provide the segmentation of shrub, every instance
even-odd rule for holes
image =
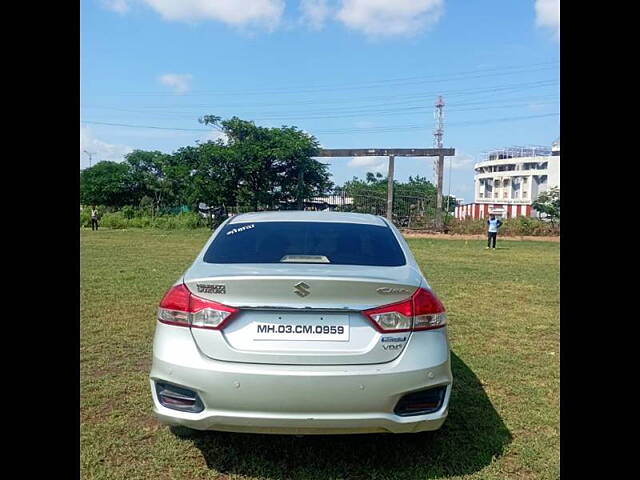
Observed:
[[[127,219],[123,216],[122,212],[114,212],[112,213],[105,213],[102,217],[100,223],[102,227],[114,229],[122,229],[127,228]]]
[[[144,195],[146,196],[143,196],[139,203],[140,208],[144,210],[148,210],[151,211],[153,207],[153,200],[151,197]]]
[[[80,227],[89,227],[91,226],[90,215],[90,210],[85,207],[80,213]]]
[[[548,223],[535,218],[522,216],[503,220],[503,224],[499,231],[501,235],[510,236],[557,236],[560,232],[560,226]],[[448,225],[449,233],[458,234],[485,234],[487,230],[486,219],[471,219],[457,220],[451,221]]]
[[[137,214],[135,216],[127,221],[128,228],[147,228],[152,226],[151,223],[152,220],[151,217],[144,217]]]
[[[136,214],[136,209],[133,207],[128,205],[123,207],[121,211],[125,219],[133,219]]]
[[[183,212],[178,214],[157,216],[145,215],[145,210],[132,207],[124,207],[119,211],[101,213],[100,226],[112,229],[139,228],[155,228],[173,230],[204,228],[208,226],[206,220],[196,213],[192,212]],[[80,226],[90,227],[90,209],[83,209],[80,213]]]
[[[448,228],[450,233],[459,234],[480,234],[485,233],[486,229],[485,225],[485,221],[481,219],[466,219],[462,220],[453,220],[448,224]]]

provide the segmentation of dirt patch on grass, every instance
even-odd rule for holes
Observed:
[[[95,361],[90,364],[85,361],[81,361],[83,369],[81,372],[81,378],[94,381],[100,380],[109,377],[115,377],[143,371],[146,372],[150,371],[151,365],[151,360],[148,358],[144,358],[133,362],[129,360],[113,364],[101,364],[95,365]]]
[[[105,404],[100,407],[88,408],[82,408],[80,418],[81,424],[97,424],[107,422],[113,412],[113,406],[110,404]]]
[[[479,234],[475,235],[467,234],[450,234],[436,233],[420,232],[401,230],[404,237],[409,238],[422,238],[443,239],[476,240],[486,240],[486,235]],[[560,242],[560,236],[499,236],[499,240],[522,241],[535,241]]]
[[[145,440],[154,437],[155,435],[163,426],[153,414],[149,414],[151,415],[145,417],[141,417],[133,419],[134,423],[140,426],[144,434],[140,440]]]
[[[501,459],[503,463],[499,469],[506,474],[508,474],[508,478],[523,480],[531,480],[539,477],[533,472],[519,464],[518,454],[515,452],[510,452]]]

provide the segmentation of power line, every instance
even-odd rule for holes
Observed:
[[[393,108],[374,109],[374,105],[363,106],[358,109],[354,109],[351,107],[335,108],[316,112],[312,115],[308,111],[302,115],[297,112],[293,113],[281,114],[274,112],[258,116],[255,120],[265,121],[272,120],[302,120],[342,118],[355,117],[363,115],[388,115],[398,113],[417,112],[431,107],[426,105],[422,106],[417,105]],[[557,85],[558,81],[547,81],[549,80],[513,85],[505,85],[482,89],[478,89],[452,90],[444,94],[455,97],[465,93],[494,93],[511,89],[515,86],[525,86],[532,88]],[[171,116],[182,115],[187,116],[182,112],[171,112]],[[377,105],[383,107],[386,105],[390,107],[398,103],[397,102]],[[128,109],[119,109],[111,107],[102,107],[102,108],[126,111]],[[141,111],[128,110],[132,113],[146,113]],[[415,98],[401,103],[411,102],[415,103]],[[468,110],[454,109],[450,111],[470,111]],[[167,111],[163,112],[155,112],[156,115],[170,112]],[[456,104],[454,101],[453,105],[464,105],[464,103]],[[491,103],[495,103],[495,98]],[[469,101],[468,105],[473,105]]]
[[[365,82],[359,82],[309,87],[305,86],[290,86],[267,90],[226,92],[198,91],[183,94],[182,96],[212,96],[241,95],[286,94],[307,93],[368,88],[378,88],[387,86],[420,85],[427,83],[483,78],[510,75],[522,73],[530,73],[556,67],[560,61],[552,61],[526,65],[497,67],[447,74],[408,77],[392,79],[384,79]],[[124,92],[113,94],[106,94],[102,96],[174,96],[176,94],[164,91],[150,92]]]
[[[355,117],[365,115],[390,115],[400,113],[404,115],[416,115],[421,114],[426,110],[432,108],[427,105],[422,105],[418,106],[385,110],[377,110],[357,111],[352,113],[327,115],[305,115],[287,114],[263,116],[259,116],[252,119],[256,121],[289,120],[300,120],[329,119]],[[534,103],[541,106],[546,105],[553,105],[557,104],[558,100],[542,101],[536,99],[510,104],[499,104],[484,102],[484,106],[476,106],[469,108],[452,108],[447,110],[450,112],[466,112],[502,109],[520,108]],[[122,109],[113,109],[117,111],[124,111],[130,113],[134,113],[155,118],[177,118],[194,119],[197,115],[196,113],[174,112],[158,112],[151,114],[142,111]]]
[[[350,129],[318,130],[314,133],[323,134],[369,133],[381,133],[400,130],[425,129],[424,125],[398,125],[387,127],[374,127],[367,129]],[[81,123],[132,128],[154,129],[165,130],[183,131],[204,132],[211,132],[211,129],[195,129],[172,127],[164,127],[145,125],[137,125],[118,123],[103,122],[87,120],[80,120]],[[489,119],[473,121],[456,122],[452,122],[447,125],[452,126],[467,126],[477,124],[486,124],[537,118],[541,118],[560,115],[560,112],[547,114],[513,117],[507,117],[496,119]]]
[[[378,133],[382,133],[405,130],[425,129],[425,125],[415,124],[413,125],[402,125],[386,126],[356,129],[358,128],[348,129],[318,130],[314,131],[314,134],[357,134]],[[536,115],[508,117],[493,119],[478,120],[457,122],[449,122],[447,126],[461,126],[482,125],[494,123],[499,123],[507,121],[516,121],[528,119],[541,118],[560,115],[560,112]]]
[[[333,98],[325,97],[318,99],[309,99],[272,103],[250,101],[238,103],[219,103],[215,102],[192,104],[171,104],[139,105],[135,107],[147,110],[159,110],[168,108],[183,109],[250,108],[254,111],[256,107],[284,107],[289,108],[293,106],[324,105],[335,103],[342,105],[347,101],[351,103],[357,103],[381,100],[388,100],[384,103],[379,105],[411,103],[422,100],[428,100],[433,97],[432,93],[422,91],[405,94],[399,94],[392,96],[398,100],[388,103],[389,95],[360,97],[353,96]],[[559,85],[557,78],[543,81],[552,83],[546,84],[539,84],[541,82],[509,84],[497,86],[506,93],[542,86]],[[437,90],[441,93],[461,97],[478,95],[487,92],[475,89],[465,90]],[[82,107],[101,108],[115,108],[95,105],[86,105]],[[488,98],[487,94],[478,98]],[[354,107],[341,107],[345,109]],[[496,98],[491,94],[492,99]]]
[[[176,105],[172,106],[158,106],[154,107],[144,106],[137,106],[137,108],[148,109],[144,110],[106,106],[90,105],[84,105],[80,108],[87,109],[109,110],[133,113],[149,114],[156,115],[161,114],[190,117],[201,114],[203,106],[181,106],[184,108],[190,108],[197,109],[195,113],[183,111],[163,110],[159,110],[162,108],[176,108],[181,107]],[[483,100],[484,96],[472,101],[454,102],[448,104],[453,106],[455,111],[462,111],[455,108],[456,107],[475,106],[496,104],[496,97],[492,95],[489,100]],[[502,98],[505,101],[516,100],[522,102],[537,102],[552,99],[559,100],[556,95],[552,96],[546,96],[542,97]],[[409,99],[382,104],[365,105],[360,108],[392,106],[410,103],[415,103],[417,99]],[[242,108],[250,108],[252,112],[256,112],[256,103],[249,105],[236,106],[235,109]],[[292,104],[269,104],[266,106],[276,106],[289,108]],[[334,110],[337,111],[355,107],[339,107]],[[325,102],[307,102],[311,104],[314,103],[324,106]],[[209,104],[203,108],[212,108]],[[279,112],[264,112],[267,113],[275,114]],[[308,112],[308,107],[305,107],[305,112]],[[149,111],[152,107],[155,111]]]
[[[102,122],[96,121],[80,120],[81,123],[111,126],[127,127],[132,128],[154,129],[165,130],[190,131],[205,132],[212,132],[208,129],[195,129],[172,127],[164,127],[144,125],[136,125],[117,123]]]
[[[253,110],[257,106],[291,107],[293,105],[300,105],[336,103],[343,103],[347,101],[351,103],[370,100],[388,100],[381,105],[385,105],[403,103],[410,103],[421,100],[425,100],[429,101],[434,95],[442,94],[448,97],[462,97],[486,93],[505,92],[523,90],[534,88],[558,85],[560,80],[554,78],[526,82],[510,83],[479,88],[478,87],[446,90],[440,89],[438,91],[426,92],[423,91],[403,94],[394,96],[397,100],[393,102],[388,101],[389,95],[369,97],[363,97],[359,98],[351,96],[336,99],[332,102],[330,98],[324,98],[317,100],[288,101],[284,104],[282,101],[275,103],[266,103],[259,104],[252,101],[250,102],[226,104],[214,103],[183,105],[170,105],[169,108],[190,108],[213,109],[228,107],[235,108],[249,105]],[[139,108],[160,109],[167,108],[169,105],[147,105]],[[351,107],[336,107],[339,108],[353,108]]]
[[[421,113],[426,110],[430,110],[433,106],[425,105],[415,106],[391,109],[375,110],[366,110],[354,111],[347,113],[341,113],[321,115],[299,115],[261,116],[253,119],[257,121],[282,120],[304,120],[331,119],[355,117],[366,115],[386,116],[387,115]],[[522,104],[515,104],[503,106],[499,105],[462,109],[451,109],[450,112],[459,112],[474,111],[501,108],[509,108],[520,107],[528,103]],[[548,104],[554,104],[558,102],[548,102]]]

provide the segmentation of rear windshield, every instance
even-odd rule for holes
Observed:
[[[351,265],[380,266],[404,266],[406,261],[400,245],[389,227],[363,224],[316,222],[256,222],[227,224],[215,238],[204,255],[204,261],[208,263],[284,263],[288,262]]]

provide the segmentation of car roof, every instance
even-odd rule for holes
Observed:
[[[229,224],[234,224],[252,222],[273,222],[277,221],[284,222],[294,222],[299,221],[316,222],[350,223],[376,225],[379,226],[388,226],[382,217],[369,214],[352,213],[348,212],[314,211],[273,211],[271,212],[255,212],[240,214],[231,218]]]

